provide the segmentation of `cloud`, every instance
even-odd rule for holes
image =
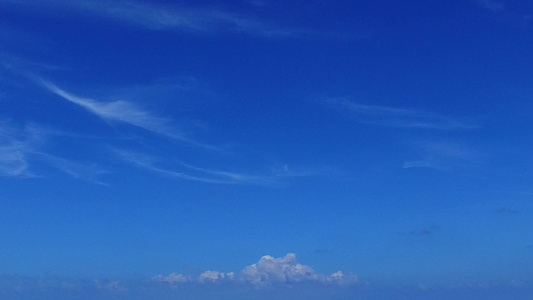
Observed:
[[[11,177],[32,177],[36,176],[30,171],[29,161],[31,156],[35,154],[42,143],[44,138],[40,131],[34,126],[27,126],[23,128],[18,128],[14,126],[7,121],[0,121],[0,175]]]
[[[133,164],[141,168],[166,176],[185,180],[198,181],[206,183],[221,184],[227,184],[231,182],[221,180],[203,177],[198,177],[187,174],[187,173],[170,170],[156,166],[157,158],[146,154],[138,153],[124,150],[114,149],[110,150],[117,155],[122,160]]]
[[[33,78],[45,88],[51,92],[66,100],[79,106],[102,119],[107,121],[127,124],[139,128],[164,136],[184,142],[193,146],[213,151],[221,151],[220,147],[215,146],[199,142],[189,137],[184,133],[179,131],[176,125],[172,124],[170,119],[157,116],[150,112],[145,110],[130,102],[123,100],[119,100],[107,102],[103,102],[88,98],[79,97],[60,88],[54,84],[37,76],[29,76]]]
[[[271,177],[261,176],[257,176],[239,173],[223,171],[219,170],[214,170],[196,167],[185,163],[180,163],[185,167],[191,170],[196,171],[203,174],[212,176],[216,178],[220,178],[229,182],[236,183],[243,183],[266,184],[270,184],[274,183],[275,179]]]
[[[123,293],[128,291],[128,289],[118,281],[116,280],[108,280],[104,281],[96,280],[94,281],[95,287],[99,290],[110,291],[114,292]]]
[[[153,277],[154,281],[169,283],[173,285],[196,282],[197,283],[213,283],[223,281],[232,282],[236,284],[241,284],[250,285],[257,288],[263,288],[276,285],[290,285],[302,283],[350,285],[356,284],[358,280],[357,276],[350,274],[344,274],[341,270],[329,275],[317,273],[309,266],[298,263],[296,259],[296,255],[289,252],[286,256],[278,258],[267,255],[263,256],[258,262],[247,266],[240,273],[225,273],[217,271],[206,271],[200,274],[196,279],[192,279],[187,275],[172,273],[166,276],[160,275]]]
[[[190,276],[187,276],[173,272],[166,276],[161,275],[157,275],[151,279],[155,281],[167,283],[172,285],[176,284],[187,283],[185,282],[190,282],[191,280]]]
[[[27,159],[27,155],[24,145],[18,145],[0,145],[0,174],[5,176],[12,177],[28,177],[32,175],[29,170]]]
[[[505,8],[504,4],[502,2],[494,0],[474,0],[475,2],[484,8],[495,12],[504,10]]]
[[[0,296],[3,299],[114,299],[119,295],[124,295],[129,293],[130,289],[122,282],[116,280],[100,279],[85,279],[70,277],[63,277],[51,275],[36,277],[13,275],[8,275],[0,274]]]
[[[106,186],[109,185],[99,179],[99,176],[110,172],[106,170],[99,165],[95,163],[82,163],[76,162],[69,160],[56,156],[41,152],[35,152],[34,155],[39,159],[49,165],[58,169],[59,170],[76,179],[82,179],[93,183],[102,185]]]
[[[137,127],[159,134],[175,138],[183,138],[181,135],[177,134],[174,128],[169,124],[169,120],[155,116],[148,112],[143,110],[132,103],[126,101],[120,100],[108,102],[102,102],[87,98],[76,96],[58,87],[52,83],[42,79],[40,81],[44,87],[53,93],[70,102],[80,106],[90,112],[105,120],[125,123]]]
[[[398,235],[403,236],[428,236],[434,234],[438,227],[433,225],[429,227],[418,230],[406,231],[398,232]]]
[[[199,275],[198,280],[203,283],[206,282],[216,282],[222,280],[234,280],[235,276],[234,272],[227,273],[215,271],[205,271]]]
[[[293,178],[297,178],[313,176],[327,176],[330,174],[325,171],[321,173],[317,171],[284,172],[277,169],[272,169],[271,171],[256,175],[247,173],[233,172],[224,170],[207,168],[195,166],[187,163],[177,161],[171,157],[160,157],[149,154],[122,149],[114,148],[108,149],[123,161],[148,171],[156,173],[163,176],[184,180],[196,181],[213,184],[239,184],[269,186],[275,186]]]
[[[88,14],[152,30],[183,30],[201,32],[235,31],[267,36],[279,35],[284,36],[299,34],[299,30],[280,28],[250,17],[235,13],[214,8],[202,8],[180,7],[137,1],[109,1],[77,0],[69,1],[51,0],[35,2],[27,1],[0,0],[14,5],[21,5],[34,7],[38,6],[49,9],[62,10],[69,13],[78,13]]]
[[[339,110],[348,111],[351,115],[355,116],[357,122],[379,126],[384,126],[402,128],[422,129],[443,130],[465,130],[478,128],[478,124],[457,119],[442,115],[421,111],[387,106],[371,105],[361,104],[340,98],[330,98],[323,101],[328,105]]]
[[[5,299],[33,300],[56,299],[82,300],[93,299],[128,299],[132,300],[149,299],[171,300],[180,299],[219,299],[224,300],[235,299],[260,300],[273,299],[284,300],[311,299],[315,300],[322,299],[338,300],[343,299],[530,299],[533,291],[531,283],[527,278],[501,281],[497,282],[464,282],[459,284],[429,285],[422,284],[389,286],[389,285],[352,281],[347,285],[315,282],[299,285],[278,284],[270,286],[248,287],[236,278],[223,282],[206,280],[205,282],[181,277],[174,273],[168,276],[157,276],[153,278],[135,279],[125,279],[118,281],[114,279],[89,279],[69,277],[47,276],[34,277],[15,275],[0,275],[0,298]],[[340,274],[334,274],[329,277],[333,278]],[[216,277],[216,271],[210,274]]]
[[[468,146],[461,143],[444,141],[425,141],[427,142],[417,143],[415,145],[421,157],[420,159],[405,161],[402,166],[404,169],[417,168],[428,168],[438,170],[448,170],[456,168],[468,168],[479,165],[481,155],[475,150]]]
[[[442,169],[437,165],[436,165],[430,161],[426,160],[415,160],[411,161],[407,161],[403,163],[402,168],[406,169],[413,168],[425,168]]]
[[[52,134],[62,134],[60,133],[51,131],[34,124],[30,124],[20,128],[15,126],[9,122],[0,120],[0,176],[20,178],[41,177],[42,175],[33,170],[32,165],[39,164],[43,164],[61,171],[74,178],[81,179],[100,184],[105,184],[98,180],[98,176],[106,172],[96,164],[85,164],[73,161],[50,154],[43,150],[44,146]]]
[[[185,180],[196,181],[214,184],[250,184],[265,185],[274,184],[275,182],[274,178],[263,176],[256,176],[239,173],[208,169],[196,167],[185,163],[180,163],[173,166],[175,168],[181,166],[183,170],[179,171],[170,167],[167,168],[158,166],[163,160],[167,165],[172,162],[167,159],[164,160],[147,154],[112,148],[114,149],[109,149],[122,160],[152,172],[165,176]]]
[[[295,254],[290,253],[283,257],[277,258],[267,255],[262,257],[257,263],[247,266],[241,273],[242,278],[247,282],[255,286],[262,286],[280,283],[283,284],[289,284],[301,282],[334,283],[345,284],[357,283],[357,277],[354,275],[345,276],[341,270],[330,275],[320,274],[314,271],[311,267],[297,263]]]

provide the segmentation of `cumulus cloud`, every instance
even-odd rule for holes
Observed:
[[[201,282],[214,282],[227,279],[229,280],[233,280],[235,278],[235,274],[233,272],[227,273],[215,271],[205,271],[199,275],[198,280]]]
[[[168,283],[172,285],[194,282],[199,283],[211,283],[223,281],[228,281],[239,284],[249,285],[260,288],[276,285],[288,285],[300,283],[332,284],[345,285],[351,285],[358,282],[357,276],[353,274],[344,274],[341,270],[329,275],[318,273],[309,266],[298,263],[296,259],[296,255],[289,252],[286,256],[277,258],[269,255],[265,255],[256,263],[246,266],[243,270],[238,273],[227,273],[216,271],[206,271],[202,273],[195,279],[187,275],[172,273],[166,276],[160,275],[155,276],[152,280]]]
[[[161,282],[163,282],[171,284],[176,284],[190,282],[191,278],[189,276],[181,275],[183,274],[178,274],[173,272],[166,276],[160,275],[154,276],[153,280]]]

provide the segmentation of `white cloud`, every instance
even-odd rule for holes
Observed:
[[[104,182],[100,181],[98,177],[103,174],[110,172],[105,170],[95,163],[83,163],[71,161],[60,157],[41,152],[34,152],[35,157],[53,167],[54,167],[76,179],[82,179],[88,181],[92,183],[103,185],[108,185]]]
[[[72,94],[58,87],[52,83],[41,79],[42,85],[51,92],[72,103],[76,104],[105,120],[111,121],[122,122],[137,127],[153,132],[175,138],[184,138],[177,134],[174,128],[171,127],[168,120],[160,117],[157,117],[148,112],[143,110],[132,103],[126,101],[120,100],[104,103],[92,99],[79,97]]]
[[[26,147],[28,146],[23,143],[14,142],[10,145],[0,145],[0,174],[11,177],[22,177],[30,175],[28,170],[27,153]]]
[[[154,281],[163,282],[171,284],[179,284],[189,282],[192,280],[189,278],[191,277],[176,273],[172,273],[166,276],[160,275],[158,275],[152,278]]]
[[[246,266],[240,273],[225,273],[217,271],[206,271],[200,274],[196,280],[190,280],[191,277],[183,274],[172,273],[168,276],[158,275],[153,278],[155,281],[164,282],[174,285],[178,284],[194,282],[203,283],[212,283],[224,280],[233,282],[239,284],[251,285],[257,288],[262,288],[275,285],[282,285],[303,283],[350,285],[355,284],[359,281],[356,275],[350,274],[346,275],[341,270],[329,275],[317,273],[309,266],[298,263],[295,254],[290,253],[283,257],[276,258],[269,255],[265,255],[256,263]]]
[[[68,1],[50,0],[36,2],[24,0],[17,1],[9,0],[0,0],[2,2],[30,7],[41,7],[47,9],[63,10],[67,13],[88,14],[153,30],[184,30],[202,32],[237,31],[260,35],[293,35],[302,31],[275,27],[259,20],[244,15],[218,9],[213,7],[205,8],[180,7],[139,1],[111,1],[77,0]]]
[[[194,176],[187,173],[168,169],[157,166],[158,159],[152,156],[145,154],[122,150],[116,149],[111,149],[116,155],[124,161],[128,162],[137,166],[144,169],[157,173],[161,175],[185,180],[197,181],[206,183],[219,184],[232,184],[238,182],[217,178],[206,177],[198,176]]]
[[[220,147],[215,146],[199,142],[188,136],[179,130],[177,126],[169,119],[157,116],[150,112],[145,110],[130,102],[123,100],[119,100],[107,102],[103,102],[88,98],[79,97],[60,88],[54,84],[37,76],[29,76],[35,80],[48,90],[64,99],[81,107],[104,120],[112,122],[122,123],[137,127],[164,136],[184,142],[190,145],[212,151],[221,151]]]
[[[239,173],[217,170],[202,168],[183,163],[181,165],[191,170],[223,180],[229,183],[240,183],[259,184],[263,185],[264,184],[274,184],[274,179],[269,177],[261,176],[257,176]]]
[[[23,127],[17,127],[5,121],[0,121],[0,176],[24,178],[31,177],[39,177],[38,172],[33,170],[32,167],[36,163],[41,163],[61,171],[75,178],[89,181],[93,183],[104,184],[97,179],[98,175],[106,172],[96,164],[86,164],[73,161],[47,153],[43,150],[44,146],[52,134],[56,135],[61,133],[51,131],[34,124],[30,124]]]
[[[255,286],[262,286],[277,283],[290,284],[300,282],[308,282],[327,283],[331,282],[342,283],[356,283],[358,278],[353,275],[345,276],[341,270],[330,275],[320,274],[314,271],[311,267],[297,263],[295,254],[290,253],[283,257],[277,258],[267,255],[262,257],[257,263],[247,266],[241,273],[242,278],[247,282]]]
[[[310,277],[314,275],[314,271],[309,267],[296,263],[296,258],[295,254],[289,253],[285,257],[277,258],[268,255],[264,256],[256,263],[248,266],[242,271],[242,275],[246,281],[251,283],[254,285],[260,285],[269,284],[275,282],[288,283],[293,282],[297,282]]]
[[[323,101],[328,105],[337,109],[347,111],[356,117],[356,121],[362,123],[381,126],[385,126],[403,128],[443,130],[462,130],[478,128],[478,125],[471,122],[433,113],[409,109],[375,105],[367,105],[354,102],[341,98],[331,98]]]
[[[403,163],[402,167],[406,169],[413,168],[434,168],[438,169],[438,167],[437,167],[429,161],[427,160],[415,160],[411,161],[407,161]]]
[[[94,282],[96,289],[101,290],[123,293],[128,291],[129,290],[118,281],[114,280],[109,280],[103,281],[95,280]]]
[[[185,180],[196,181],[214,184],[239,184],[250,185],[273,186],[282,183],[282,180],[299,177],[316,176],[326,174],[319,174],[316,172],[293,172],[284,174],[274,170],[263,175],[256,175],[213,169],[203,168],[180,162],[176,162],[174,158],[170,157],[160,157],[144,153],[122,149],[110,148],[110,151],[123,161],[138,167],[158,174],[163,176]]]
[[[205,271],[199,275],[198,280],[201,282],[215,282],[226,279],[228,280],[232,280],[235,278],[235,274],[233,272],[227,273],[215,271]]]
[[[17,128],[6,121],[0,121],[0,175],[11,177],[33,177],[34,175],[29,169],[29,161],[31,156],[36,152],[43,140],[43,136],[35,126],[27,126],[24,128]]]

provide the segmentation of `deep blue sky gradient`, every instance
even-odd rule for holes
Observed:
[[[412,299],[530,299],[533,274],[533,183],[533,120],[533,3],[519,0],[421,1],[120,1],[111,3],[93,0],[0,1],[0,257],[0,294],[10,299],[34,299],[32,295],[60,299],[98,293],[93,298],[176,297],[174,288],[152,282],[155,275],[177,273],[194,277],[206,270],[238,273],[267,254],[277,258],[296,252],[299,263],[312,267],[317,274],[331,274],[339,270],[358,276],[358,282],[348,287],[309,282],[317,299],[397,299],[400,292]],[[311,299],[307,287],[275,287],[245,290],[238,283],[205,288],[196,281],[179,285],[177,294],[205,299],[226,293],[230,299],[252,299],[264,293],[292,299]]]

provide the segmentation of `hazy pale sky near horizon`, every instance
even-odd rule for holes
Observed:
[[[0,298],[13,299],[272,299],[530,299],[532,295],[533,261],[533,2],[524,0],[375,1],[278,1],[260,0],[194,1],[0,0]]]

